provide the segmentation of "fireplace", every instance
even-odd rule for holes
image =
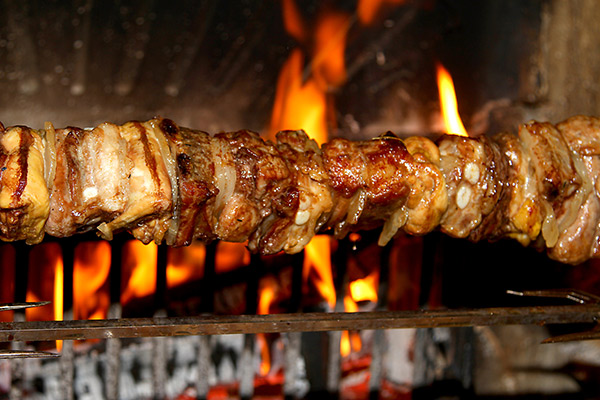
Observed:
[[[187,126],[213,132],[250,129],[268,136],[279,130],[303,128],[320,143],[337,136],[361,141],[391,130],[400,136],[419,135],[435,138],[447,130],[440,110],[436,65],[450,71],[458,100],[458,112],[470,136],[511,130],[531,118],[556,122],[575,114],[599,114],[597,97],[596,20],[600,10],[594,2],[529,1],[525,2],[413,1],[242,2],[231,7],[209,1],[108,3],[79,0],[68,3],[4,2],[0,8],[0,119],[6,126],[20,124],[41,128],[48,119],[56,126],[94,126],[106,120],[118,123],[161,115]],[[573,268],[553,261],[532,249],[510,242],[476,244],[435,233],[422,237],[397,236],[386,248],[377,246],[378,232],[360,232],[340,241],[321,234],[299,255],[252,256],[243,245],[221,242],[178,249],[140,244],[124,233],[107,243],[88,233],[66,239],[46,238],[41,245],[1,244],[0,303],[51,300],[51,305],[0,314],[0,322],[116,320],[142,324],[149,318],[226,317],[289,314],[308,319],[313,313],[366,312],[460,309],[465,308],[553,306],[564,301],[515,297],[505,292],[566,287],[597,293],[598,265],[594,260]],[[6,341],[0,349],[61,354],[59,359],[0,360],[0,398],[300,398],[436,398],[446,396],[458,398],[597,396],[595,342],[536,346],[544,337],[588,330],[588,324],[567,324],[547,329],[532,325],[390,330],[292,329],[281,327],[256,334],[252,329],[225,335],[163,335],[71,341]],[[238,320],[222,320],[224,333]],[[52,325],[41,325],[47,336]]]

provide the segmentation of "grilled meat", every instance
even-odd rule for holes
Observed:
[[[468,138],[445,135],[435,143],[421,136],[401,140],[390,133],[369,141],[355,142],[337,138],[320,147],[302,131],[280,131],[275,144],[250,131],[210,134],[177,126],[172,120],[156,118],[146,122],[129,122],[121,126],[105,123],[89,131],[72,127],[56,130],[48,123],[42,131],[22,127],[0,128],[0,239],[40,242],[45,232],[58,238],[96,229],[107,240],[117,231],[127,230],[144,243],[154,241],[174,246],[189,245],[193,240],[247,242],[250,250],[264,254],[299,252],[317,232],[331,229],[337,238],[352,231],[383,226],[379,242],[382,246],[399,232],[421,235],[438,228],[450,236],[475,240],[509,238],[546,248],[550,257],[574,265],[600,253],[600,119],[578,116],[556,125],[532,121],[520,127],[518,136],[503,133],[491,138]]]

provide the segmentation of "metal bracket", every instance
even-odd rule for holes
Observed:
[[[555,298],[562,298],[570,300],[580,304],[592,305],[596,305],[600,304],[600,297],[577,289],[552,289],[548,290],[514,291],[510,290],[506,293],[521,296]],[[542,343],[554,343],[575,341],[600,339],[600,327],[597,320],[595,320],[596,325],[591,330],[561,335],[545,339]]]

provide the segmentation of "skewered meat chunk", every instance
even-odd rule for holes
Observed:
[[[283,250],[289,253],[297,253],[305,246],[319,229],[333,206],[331,191],[326,181],[327,176],[322,164],[321,151],[315,141],[311,140],[303,131],[284,131],[277,134],[276,152],[269,159],[268,166],[261,175],[264,182],[258,185],[269,189],[266,194],[271,197],[269,208],[262,213],[265,217],[259,227],[250,237],[248,245],[250,250],[270,254]],[[274,183],[267,184],[268,175],[274,177]]]
[[[445,135],[438,142],[442,161],[441,169],[446,179],[446,186],[450,200],[440,225],[441,230],[455,237],[464,238],[473,235],[475,228],[479,227],[485,217],[493,211],[500,198],[503,190],[503,184],[506,180],[505,175],[505,169],[499,154],[487,140],[475,140],[459,136]],[[488,232],[485,236],[489,236]]]
[[[44,141],[42,137],[27,127],[16,127],[5,129],[0,122],[0,240],[24,240],[29,244],[39,243],[42,239],[44,234],[44,226],[49,214],[49,197],[46,183],[44,179]]]
[[[111,128],[117,129],[121,137],[126,142],[126,156],[131,162],[127,169],[126,189],[129,194],[126,201],[122,212],[115,218],[107,222],[101,223],[98,228],[105,239],[112,239],[113,231],[130,228],[134,237],[145,243],[155,240],[160,243],[169,228],[171,216],[172,199],[171,182],[162,156],[158,139],[151,123],[128,122],[120,127],[112,126]]]
[[[168,141],[174,169],[169,172],[172,182],[172,188],[176,188],[178,192],[173,192],[173,201],[172,216],[169,229],[166,236],[167,244],[173,246],[182,246],[191,244],[194,238],[206,241],[217,239],[210,227],[210,218],[208,206],[212,204],[218,191],[215,185],[215,164],[212,157],[210,136],[206,132],[194,131],[179,127],[172,121],[165,119],[155,119],[153,124],[164,133],[165,137]]]
[[[354,142],[337,138],[320,147],[302,131],[280,131],[275,143],[261,139],[258,134],[245,130],[214,135],[177,126],[172,120],[160,118],[118,126],[107,122],[93,129],[68,128],[55,130],[49,123],[39,132],[25,127],[0,128],[0,239],[41,242],[44,232],[60,237],[96,229],[103,238],[110,239],[115,231],[127,230],[146,244],[152,240],[174,246],[188,245],[195,239],[246,242],[252,252],[271,254],[283,251],[296,254],[319,232],[331,229],[337,238],[357,230],[383,227],[379,242],[382,246],[399,232],[421,235],[438,228],[449,235],[470,240],[495,240],[508,237],[546,249],[550,257],[573,265],[600,254],[600,119],[578,116],[556,125],[532,121],[519,127],[519,136],[503,133],[490,138],[439,137],[437,143],[420,136],[402,140],[389,133],[369,141]]]
[[[579,208],[575,208],[577,204],[572,201],[569,205],[576,214],[573,221],[560,232],[556,245],[548,250],[549,257],[571,264],[578,264],[594,256],[598,256],[600,252],[600,226],[599,222],[600,208],[599,188],[600,184],[600,119],[581,116],[576,116],[558,124],[557,128],[566,141],[576,157],[581,157],[581,162],[585,168],[585,172],[579,172],[580,176],[586,178],[586,191],[582,194],[585,203]]]
[[[324,161],[332,187],[336,193],[336,199],[342,199],[328,225],[334,226],[337,236],[343,236],[350,230],[370,229],[383,224],[383,230],[379,243],[384,246],[401,228],[412,234],[422,234],[430,232],[438,225],[442,214],[447,206],[447,199],[443,176],[435,163],[439,164],[439,152],[426,150],[435,147],[428,139],[422,138],[409,140],[409,147],[413,150],[414,156],[402,141],[392,136],[385,136],[378,139],[362,142],[351,142],[344,139],[336,139],[324,146],[325,157]],[[347,212],[339,212],[341,207]]]
[[[50,213],[46,226],[46,232],[53,236],[65,237],[95,229],[103,222],[115,218],[123,212],[129,195],[127,181],[130,161],[127,157],[126,143],[120,136],[118,126],[111,124],[103,124],[91,130],[85,130],[78,128],[67,128],[56,131],[56,171],[50,198]]]

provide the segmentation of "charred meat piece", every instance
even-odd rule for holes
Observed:
[[[476,235],[477,229],[483,221],[496,207],[502,193],[504,181],[506,182],[504,165],[501,156],[494,146],[484,139],[480,140],[458,136],[445,135],[438,142],[441,159],[441,169],[446,179],[446,185],[448,189],[449,204],[440,224],[441,230],[454,237],[463,238]],[[481,229],[485,229],[486,223]]]
[[[29,244],[35,244],[42,240],[44,233],[44,227],[49,214],[49,195],[44,173],[44,138],[36,132],[26,127],[19,126],[6,129],[0,123],[0,239],[7,241],[24,240]]]
[[[95,229],[102,223],[117,218],[124,212],[130,195],[129,190],[128,177],[132,168],[132,162],[127,156],[127,143],[120,135],[119,127],[113,124],[105,123],[91,130],[85,130],[77,128],[65,128],[56,132],[56,171],[50,198],[50,213],[46,227],[46,232],[53,236],[64,237]]]
[[[214,135],[181,127],[169,119],[157,118],[144,122],[129,122],[121,126],[105,123],[93,129],[68,128],[56,130],[49,124],[39,132],[25,127],[3,128],[0,124],[0,239],[38,243],[46,232],[59,238],[94,229],[109,240],[115,231],[127,230],[144,243],[153,241],[174,246],[189,245],[193,240],[246,242],[251,251],[264,254],[300,252],[317,232],[331,230],[339,238],[351,231],[383,227],[379,241],[382,246],[401,232],[420,236],[438,228],[451,236],[473,240],[495,240],[508,237],[546,249],[550,257],[573,265],[600,254],[600,119],[578,116],[556,125],[532,121],[520,126],[518,137],[504,132],[490,139],[443,136],[435,143],[421,136],[402,140],[389,133],[369,141],[332,140],[320,147],[302,131],[280,131],[275,143],[262,140],[258,134],[245,130]]]

